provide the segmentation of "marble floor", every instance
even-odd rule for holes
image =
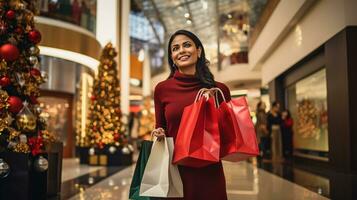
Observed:
[[[64,182],[81,176],[98,170],[104,168],[103,166],[96,166],[80,165],[79,163],[79,159],[73,158],[75,159],[64,159],[63,161],[62,168],[63,166],[62,175],[62,182]]]
[[[227,184],[227,193],[230,200],[300,200],[323,200],[328,198],[319,194],[319,192],[315,192],[310,189],[301,186],[281,177],[280,176],[257,167],[258,166],[255,162],[251,163],[246,162],[234,163],[225,162],[224,167]],[[77,164],[78,171],[90,171],[91,176],[85,175],[78,175],[83,180],[70,186],[78,189],[72,193],[67,195],[66,197],[62,196],[61,199],[82,200],[97,200],[101,199],[116,200],[124,200],[128,199],[128,196],[131,179],[135,166],[135,165],[123,168],[95,168]],[[69,170],[64,166],[64,173],[68,172],[74,177],[75,173],[80,174],[73,169]],[[71,183],[71,180],[64,180],[62,184]],[[64,176],[69,178],[69,174]],[[102,179],[95,178],[97,177],[102,177]],[[76,165],[67,165],[73,167]],[[111,170],[111,174],[107,173]]]

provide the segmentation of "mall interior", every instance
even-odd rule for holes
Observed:
[[[0,199],[18,199],[125,200],[130,198],[134,173],[145,140],[151,140],[151,134],[155,127],[155,110],[154,93],[156,86],[170,76],[170,65],[168,61],[168,45],[171,35],[181,29],[193,32],[202,42],[209,65],[215,80],[224,83],[229,89],[232,100],[242,98],[247,99],[250,117],[256,131],[256,140],[259,147],[258,155],[239,162],[222,161],[226,186],[226,193],[229,200],[321,200],[325,199],[348,200],[357,199],[357,145],[353,145],[357,138],[357,96],[357,0],[102,0],[1,0],[0,5],[0,123]],[[204,188],[191,188],[204,193]]]

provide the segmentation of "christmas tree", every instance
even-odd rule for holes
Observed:
[[[46,120],[40,116],[41,112],[37,99],[40,95],[39,85],[45,82],[46,77],[39,67],[39,49],[37,46],[41,39],[41,35],[39,31],[35,29],[34,19],[35,7],[35,2],[30,0],[2,0],[0,3],[0,67],[0,152],[9,151],[25,153],[31,152],[34,157],[44,150],[44,144],[52,139],[46,129]]]
[[[116,63],[114,59],[117,54],[111,43],[108,43],[105,47],[100,58],[100,63],[97,76],[94,81],[91,99],[91,103],[90,108],[86,131],[91,145],[94,147],[103,148],[107,145],[112,145],[119,146],[127,143],[126,136],[126,126],[123,122],[120,107],[120,91]]]

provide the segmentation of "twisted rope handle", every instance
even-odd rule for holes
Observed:
[[[196,102],[200,99],[205,95],[206,99],[210,98],[209,97],[209,95],[205,94],[205,92],[210,91],[210,90],[206,88],[203,88],[199,90],[197,94],[194,102]]]
[[[219,108],[219,96],[218,98],[219,93],[221,94],[223,101],[226,101],[223,91],[219,88],[217,86],[216,88],[212,88],[209,90],[214,91],[215,98],[215,102],[216,108]]]

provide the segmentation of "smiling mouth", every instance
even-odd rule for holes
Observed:
[[[184,56],[179,57],[179,60],[184,61],[189,59],[191,57],[187,55],[186,55]]]

